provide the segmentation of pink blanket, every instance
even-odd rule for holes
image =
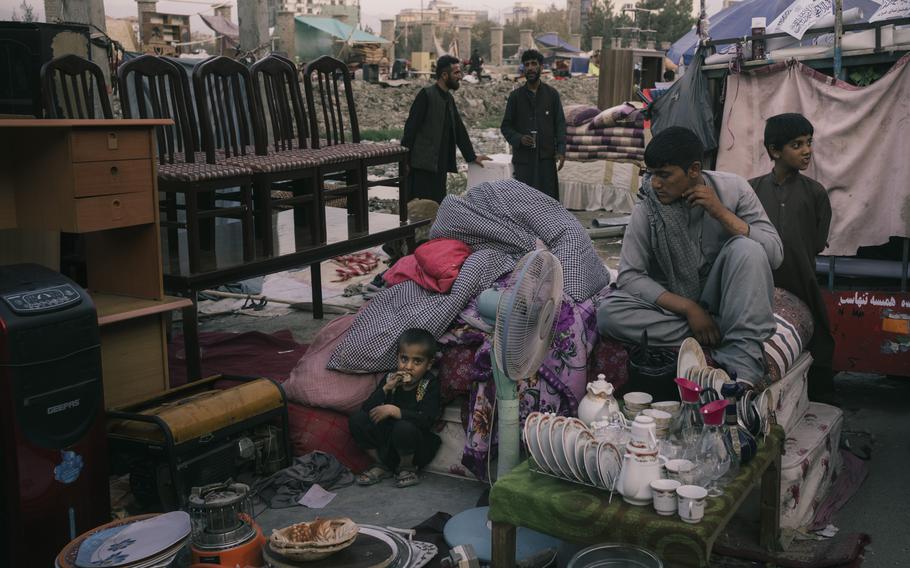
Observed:
[[[414,254],[403,257],[390,269],[384,273],[383,279],[390,286],[407,281],[414,281],[423,288],[430,291],[442,293],[448,293],[457,278],[460,268],[473,251],[468,245],[458,240],[445,238],[437,238],[429,241],[417,247]]]
[[[907,158],[907,127],[910,121],[910,55],[905,55],[881,78],[869,86],[860,88],[841,82],[797,62],[776,64],[754,72],[728,76],[717,169],[738,174],[748,179],[769,172],[771,167],[762,139],[767,117],[786,112],[800,112],[813,123],[815,130],[812,162],[806,174],[827,187],[833,212],[828,246],[824,255],[854,255],[859,247],[883,244],[892,236],[910,237],[910,198],[907,191],[907,181],[910,177],[910,162]]]

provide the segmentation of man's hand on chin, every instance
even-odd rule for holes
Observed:
[[[721,215],[728,210],[719,199],[715,191],[710,187],[701,183],[683,192],[682,197],[687,200],[690,205],[702,207],[708,214],[717,219]]]

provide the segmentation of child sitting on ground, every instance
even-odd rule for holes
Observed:
[[[356,479],[359,485],[372,485],[392,475],[397,468],[396,487],[408,487],[419,483],[417,469],[426,465],[433,459],[441,443],[440,439],[431,429],[440,416],[440,389],[435,375],[430,371],[437,347],[434,337],[427,330],[412,328],[403,332],[398,342],[398,368],[396,372],[389,373],[361,408],[349,418],[350,431],[355,441],[373,460],[373,464]]]
[[[832,362],[834,343],[830,330],[826,309],[816,277],[815,257],[826,248],[832,212],[827,191],[819,182],[802,174],[809,166],[811,160],[814,129],[809,120],[799,113],[786,113],[767,119],[764,135],[764,145],[774,164],[771,173],[749,180],[770,220],[776,228],[783,243],[784,257],[782,265],[773,271],[774,285],[794,294],[808,305],[814,319],[814,334],[807,347],[815,360],[809,375],[809,393],[813,400],[833,394]]]

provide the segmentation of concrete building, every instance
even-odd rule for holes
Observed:
[[[431,0],[425,9],[404,9],[396,17],[396,26],[401,27],[430,22],[441,28],[456,29],[460,27],[469,27],[488,19],[488,12],[480,10],[464,10],[449,2],[441,0]]]
[[[617,15],[621,14],[623,9],[633,8],[639,4],[639,0],[621,0],[613,2],[613,14]],[[700,0],[692,0],[692,4],[691,15],[694,17],[698,17],[700,10]],[[724,7],[726,7],[727,3],[731,3],[738,0],[724,0]]]
[[[530,2],[522,1],[514,3],[511,9],[504,12],[504,23],[519,24],[523,21],[529,19],[534,18],[540,9],[537,5]]]
[[[330,17],[338,19],[347,24],[355,27],[359,25],[361,11],[360,0],[297,0],[285,2],[285,9],[293,12],[297,15]]]

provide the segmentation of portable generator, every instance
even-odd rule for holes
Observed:
[[[108,436],[112,465],[117,474],[129,473],[131,490],[140,505],[146,509],[169,510],[186,507],[190,489],[235,479],[242,474],[267,475],[289,465],[291,457],[286,396],[280,384],[270,379],[229,376],[213,376],[170,391],[162,395],[133,406],[108,412]],[[227,381],[240,383],[223,389],[215,387]]]

